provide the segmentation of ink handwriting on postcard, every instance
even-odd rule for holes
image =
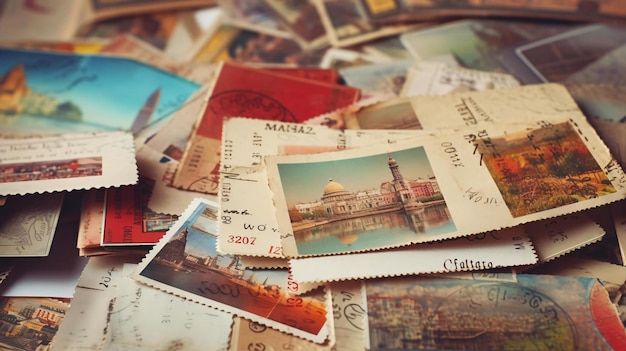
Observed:
[[[66,134],[57,136],[10,139],[0,139],[0,195],[6,195],[97,188],[133,184],[137,182],[137,171],[132,134],[124,132],[98,132],[100,133]]]

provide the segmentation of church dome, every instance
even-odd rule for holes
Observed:
[[[330,178],[329,182],[324,188],[324,195],[345,191],[345,188],[340,184],[334,181]]]

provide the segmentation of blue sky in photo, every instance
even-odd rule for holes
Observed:
[[[84,55],[26,50],[0,49],[0,77],[19,64],[24,65],[28,87],[35,92],[50,96],[60,103],[70,101],[79,107],[83,113],[83,122],[105,125],[117,129],[129,129],[138,112],[152,93],[161,87],[161,97],[150,122],[154,122],[175,111],[199,87],[197,83],[131,59],[94,55]]]
[[[324,188],[329,182],[330,178],[341,185],[347,190],[352,192],[369,189],[378,188],[382,182],[393,180],[388,164],[388,153],[349,159],[306,163],[284,163],[278,165],[281,181],[288,206],[300,203],[316,201],[322,197]],[[391,152],[391,154],[398,164],[401,173],[405,179],[426,179],[434,175],[423,146]]]

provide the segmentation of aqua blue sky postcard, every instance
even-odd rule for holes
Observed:
[[[135,132],[148,125],[169,116],[181,106],[193,92],[199,88],[198,84],[146,64],[131,59],[96,55],[82,55],[26,50],[0,49],[0,124],[5,132],[19,133],[24,132],[79,131],[126,130]]]

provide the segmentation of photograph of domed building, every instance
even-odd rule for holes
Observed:
[[[421,240],[424,235],[431,236],[450,233],[456,229],[423,147],[418,147],[400,151],[357,158],[323,162],[278,164],[279,171],[299,254],[305,255],[363,251],[402,246]]]

